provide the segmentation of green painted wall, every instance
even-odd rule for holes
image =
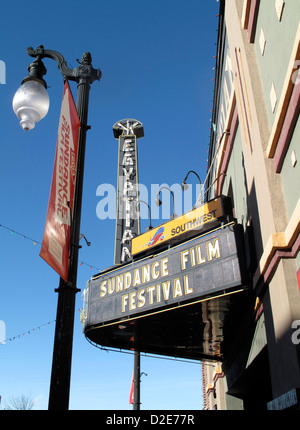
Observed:
[[[262,0],[260,3],[255,40],[255,47],[260,75],[266,103],[266,107],[270,128],[272,127],[278,106],[292,51],[300,19],[300,4],[299,0],[286,0],[284,7],[281,21],[278,21],[275,5],[275,0]],[[277,99],[277,105],[273,114],[270,101],[270,95],[272,83],[274,83]],[[264,55],[261,54],[260,43],[261,27],[263,30],[266,41]]]
[[[246,176],[246,172],[244,164],[244,159],[242,147],[242,143],[240,130],[240,126],[238,126],[234,142],[232,151],[227,170],[223,188],[223,194],[230,196],[233,195],[233,201],[235,213],[235,217],[237,218],[237,222],[245,225],[246,220],[247,216],[247,198],[248,190]]]
[[[300,122],[299,117],[297,123],[287,154],[285,158],[281,172],[281,176],[284,195],[285,195],[288,218],[290,218],[300,197]],[[297,161],[295,167],[292,167],[291,157],[294,150],[296,155]]]

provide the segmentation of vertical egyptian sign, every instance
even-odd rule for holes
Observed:
[[[117,203],[116,229],[115,252],[115,264],[120,264],[128,262],[132,259],[131,250],[131,240],[140,233],[140,226],[137,208],[138,188],[137,148],[137,138],[143,136],[142,124],[138,121],[132,120],[121,120],[113,126],[114,135],[119,141],[118,178]]]
[[[40,255],[66,282],[68,279],[69,253],[71,226],[71,215],[73,211],[78,149],[78,143],[80,123],[75,105],[68,82],[69,81],[65,81],[62,105],[59,124],[56,150],[52,180],[46,222]]]

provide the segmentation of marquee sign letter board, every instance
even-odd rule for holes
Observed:
[[[206,234],[151,257],[108,271],[93,278],[88,285],[88,295],[87,316],[85,327],[100,326],[116,322],[154,313],[173,306],[177,307],[189,303],[194,303],[209,296],[213,296],[242,288],[244,275],[241,231],[238,225],[232,223],[231,225]]]

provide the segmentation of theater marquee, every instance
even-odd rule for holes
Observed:
[[[238,225],[233,224],[221,228],[156,255],[101,274],[88,282],[88,294],[87,317],[85,323],[85,330],[87,337],[95,337],[101,342],[101,330],[106,326],[116,323],[125,322],[149,315],[184,306],[201,301],[208,297],[216,297],[221,294],[233,292],[243,286],[243,267],[240,229]],[[111,339],[112,345],[119,346],[116,334],[115,340]],[[98,334],[91,332],[98,329]]]

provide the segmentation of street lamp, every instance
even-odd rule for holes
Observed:
[[[195,171],[191,170],[186,174],[186,175],[183,181],[182,182],[182,189],[184,192],[187,188],[188,190],[188,184],[186,184],[186,181],[190,173],[194,173],[197,177],[199,181],[201,187],[201,181],[199,176]]]
[[[86,138],[86,132],[90,128],[87,124],[89,95],[90,85],[96,80],[101,80],[101,71],[93,68],[91,63],[92,59],[90,53],[84,53],[78,67],[74,69],[69,68],[63,56],[56,51],[46,50],[41,44],[35,51],[32,47],[27,49],[28,55],[36,59],[28,67],[29,74],[22,82],[13,99],[13,108],[20,120],[20,124],[25,131],[34,128],[35,124],[46,115],[49,107],[49,98],[46,90],[47,85],[43,78],[46,73],[46,69],[42,61],[45,57],[52,59],[58,63],[59,70],[65,79],[77,82],[77,111],[80,122],[76,179],[73,212],[71,219],[71,236],[69,254],[69,269],[67,282],[60,277],[59,288],[55,290],[58,294],[58,299],[51,379],[48,410],[68,410],[69,400],[71,369],[75,302],[75,297],[78,290],[76,285],[77,281],[78,255],[79,250],[81,209],[84,169],[84,165]]]
[[[146,229],[146,231],[148,231],[152,229],[153,229],[152,224],[151,215],[151,211],[150,207],[147,202],[143,201],[144,200],[137,199],[136,204],[138,205],[139,203],[143,203],[147,205],[148,209],[149,217],[149,225]]]
[[[201,191],[201,181],[199,176],[195,171],[191,170],[189,170],[181,184],[183,192],[187,190],[188,188],[188,184],[186,182],[187,179],[190,173],[191,173],[195,174],[198,179],[200,186],[200,193]],[[199,200],[202,196],[202,194],[201,193],[197,200],[196,204],[194,205],[192,209],[194,209],[197,205]]]
[[[170,218],[173,219],[177,217],[176,213],[175,212],[175,203],[174,194],[172,190],[171,190],[167,187],[161,186],[163,187],[160,187],[159,191],[155,199],[156,205],[157,207],[161,206],[162,202],[159,197],[160,194],[162,189],[166,189],[169,190],[172,196],[173,202],[173,213]]]
[[[49,97],[47,91],[47,85],[43,78],[47,71],[39,55],[34,62],[30,64],[28,68],[29,74],[22,82],[20,87],[15,94],[13,100],[13,110],[20,120],[20,124],[24,130],[30,130],[34,128],[36,123],[43,118],[44,118],[48,111],[50,102],[49,101]]]

